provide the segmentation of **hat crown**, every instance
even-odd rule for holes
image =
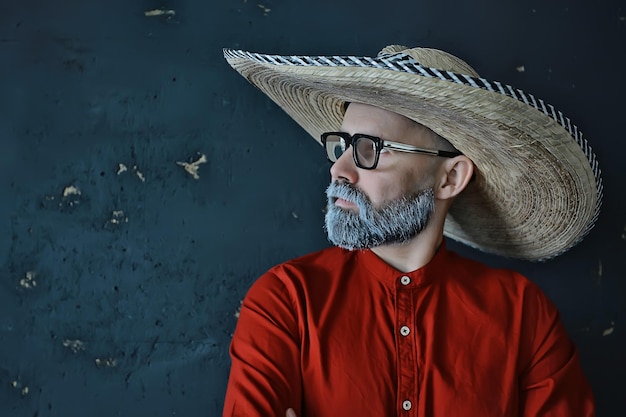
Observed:
[[[421,65],[431,68],[462,74],[469,75],[473,77],[479,77],[478,73],[468,64],[461,59],[444,51],[430,48],[410,48],[400,45],[388,45],[379,52],[377,56],[390,55],[400,53],[406,54],[412,57]]]

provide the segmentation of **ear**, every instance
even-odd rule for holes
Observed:
[[[474,171],[474,166],[472,161],[463,154],[445,161],[441,166],[438,177],[439,181],[435,189],[435,197],[439,199],[445,200],[454,198],[464,190],[472,178]]]

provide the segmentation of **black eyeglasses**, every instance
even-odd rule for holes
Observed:
[[[449,151],[425,149],[401,143],[384,140],[378,137],[358,133],[351,135],[345,132],[326,132],[321,135],[321,141],[325,148],[328,160],[333,163],[352,145],[354,150],[353,155],[356,166],[363,169],[375,169],[378,163],[380,153],[382,149],[390,149],[403,152],[416,153],[451,158],[462,155],[462,153]]]

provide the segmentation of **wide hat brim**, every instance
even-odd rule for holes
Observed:
[[[319,142],[321,133],[340,130],[345,102],[358,102],[373,105],[405,116],[428,127],[446,139],[475,163],[476,178],[452,205],[446,219],[444,232],[446,236],[486,252],[509,257],[530,260],[545,260],[561,254],[579,242],[592,228],[598,216],[602,197],[602,180],[596,157],[582,134],[570,120],[552,106],[518,89],[481,78],[464,62],[442,51],[422,48],[407,49],[388,47],[387,52],[375,57],[331,56],[276,56],[226,49],[223,54],[231,66],[268,96]]]

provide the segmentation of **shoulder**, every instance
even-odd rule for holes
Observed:
[[[548,298],[538,285],[524,275],[511,269],[501,268],[495,268],[478,261],[463,257],[451,251],[450,258],[449,281],[453,286],[475,298],[489,303],[490,305],[503,304],[527,312],[542,308],[555,314],[556,310]]]
[[[343,249],[336,247],[331,247],[296,258],[277,265],[270,269],[265,275],[270,274],[284,281],[301,280],[313,276],[320,278],[326,275],[330,275],[335,271],[344,265],[355,261],[356,252]]]
[[[460,281],[471,283],[477,285],[485,285],[491,287],[497,287],[501,286],[512,290],[526,288],[539,289],[532,281],[522,274],[514,270],[505,268],[495,268],[479,261],[461,256],[454,252],[450,252],[448,257],[450,266],[449,273]]]
[[[530,346],[543,335],[558,327],[559,319],[558,309],[539,286],[525,276],[511,269],[494,268],[479,262],[454,254],[450,263],[451,267],[448,271],[446,284],[442,290],[452,299],[456,300],[455,305],[467,316],[475,316],[480,323],[489,323],[506,332],[514,329],[516,334],[520,335],[520,344],[524,345],[523,350],[526,356],[530,355],[533,350]]]
[[[335,271],[347,263],[354,262],[355,253],[347,250],[335,247],[331,247],[283,262],[271,268],[257,279],[253,284],[250,290],[252,292],[258,291],[279,290],[291,292],[309,286],[311,279],[322,283],[325,279],[330,279],[335,275]]]

